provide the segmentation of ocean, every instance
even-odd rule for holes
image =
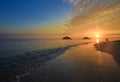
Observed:
[[[3,82],[11,82],[16,81],[17,78],[21,78],[26,76],[27,75],[37,67],[40,67],[45,64],[51,60],[56,58],[58,56],[62,54],[70,47],[78,45],[83,45],[91,41],[85,40],[1,40],[0,43],[0,78],[1,76],[0,81]]]

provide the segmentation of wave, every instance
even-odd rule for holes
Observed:
[[[29,75],[30,72],[35,70],[37,68],[42,67],[40,66],[44,65],[51,60],[55,59],[56,58],[62,54],[68,49],[71,47],[77,46],[80,44],[75,44],[77,45],[71,45],[63,47],[54,48],[50,49],[38,50],[24,53],[24,55],[18,56],[17,56],[10,58],[9,57],[4,59],[4,57],[2,60],[2,57],[0,63],[1,61],[0,69],[1,69],[0,73],[1,72],[0,76],[4,77],[0,80],[2,81],[3,80],[3,82],[7,82],[5,81],[4,80],[10,81],[10,82],[12,81],[13,82],[13,80],[17,80],[18,81],[22,78],[28,75]],[[9,64],[8,61],[6,64],[5,60],[6,61],[9,60]],[[6,79],[7,78],[9,79]]]

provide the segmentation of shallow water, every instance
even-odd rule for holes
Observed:
[[[11,82],[15,81],[20,82],[120,82],[120,77],[119,79],[120,73],[120,67],[117,63],[112,56],[112,55],[98,51],[94,48],[93,43],[85,44],[92,41],[72,40],[35,40],[33,41],[29,40],[25,41],[23,40],[21,41],[0,41],[0,76],[0,80],[3,82]],[[70,47],[70,45],[74,45],[76,44],[80,44],[81,45],[77,46]]]
[[[2,81],[12,81],[19,77],[23,77],[27,75],[28,75],[29,71],[34,70],[32,69],[38,66],[38,67],[45,64],[47,62],[55,58],[63,53],[64,53],[64,51],[70,47],[71,47],[70,45],[80,44],[82,45],[88,42],[88,41],[65,40],[5,40],[2,41],[0,41],[0,77],[3,77],[1,78],[0,79]]]
[[[68,50],[62,55],[57,58],[58,59],[53,60],[44,66],[40,68],[37,69],[36,72],[31,73],[29,77],[26,78],[21,80],[23,82],[30,81],[28,82],[33,82],[33,81],[37,82],[41,81],[42,82],[120,82],[120,77],[119,79],[120,73],[120,67],[113,58],[112,55],[105,53],[97,51],[94,47],[93,44],[90,44],[86,45],[73,47]]]

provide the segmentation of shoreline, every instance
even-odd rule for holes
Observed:
[[[12,82],[10,81],[14,81],[19,82],[21,79],[27,77],[25,76],[29,76],[30,73],[36,69],[36,68],[41,67],[52,60],[56,59],[56,58],[64,53],[70,48],[73,47],[80,45],[81,44],[73,44],[75,45],[71,45],[62,47],[47,49],[43,50],[39,50],[28,52],[26,52],[24,57],[22,56],[19,57],[19,60],[14,61],[17,63],[17,62],[20,64],[16,65],[16,64],[13,66],[22,66],[18,68],[15,69],[19,71],[11,71],[14,73],[11,75],[12,74],[6,75],[7,71],[5,74],[3,73],[0,74],[0,76],[4,77],[1,79],[0,80],[4,82],[8,81]],[[8,79],[4,80],[6,79],[4,78],[10,78]]]
[[[114,41],[102,42],[94,44],[95,48],[99,51],[108,53],[112,55],[114,59],[120,67],[120,40],[116,40]]]
[[[42,67],[34,71],[28,76],[24,78],[20,78],[21,82],[34,82],[32,81],[39,82],[39,81],[46,82],[80,82],[96,82],[100,81],[107,82],[115,82],[120,81],[119,77],[120,75],[120,71],[119,67],[112,57],[107,53],[98,53],[98,51],[94,48],[93,43],[88,44],[83,46],[77,46],[70,49],[61,56],[56,59],[52,61],[51,61]],[[113,77],[111,78],[105,78],[107,77]],[[117,75],[116,73],[115,71],[117,71]]]

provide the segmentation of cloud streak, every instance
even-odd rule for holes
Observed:
[[[84,31],[88,29],[92,30],[96,29],[96,27],[99,29],[101,29],[105,31],[115,31],[117,30],[118,32],[119,28],[120,24],[119,25],[120,19],[119,21],[120,15],[120,0],[64,0],[67,1],[72,4],[73,4],[73,9],[71,15],[72,18],[70,23],[71,27],[68,28],[68,31],[72,34],[76,33],[76,34]]]

